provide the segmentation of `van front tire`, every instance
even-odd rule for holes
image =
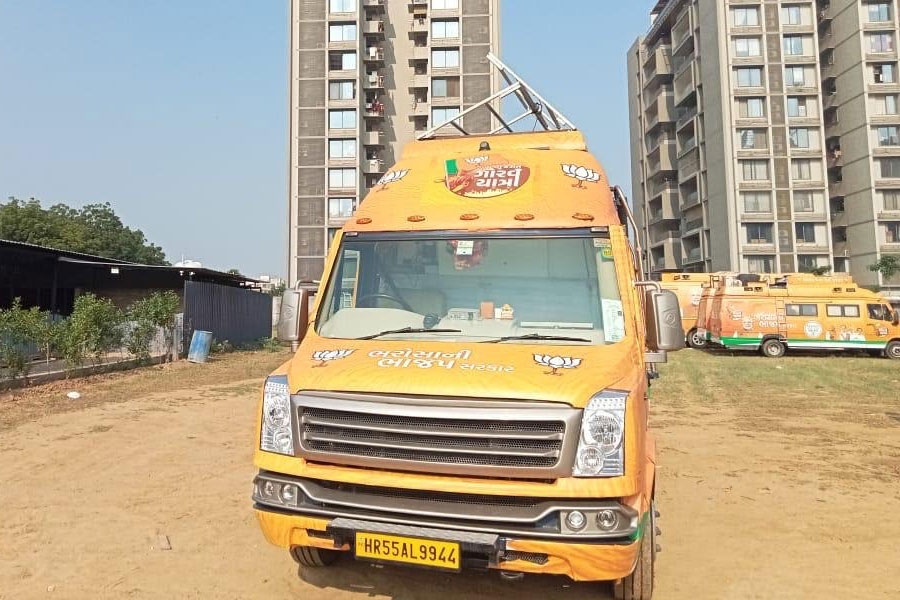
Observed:
[[[708,343],[704,336],[700,335],[697,329],[691,329],[687,335],[687,340],[688,346],[694,349],[702,349],[707,347]]]
[[[340,551],[303,546],[295,546],[290,549],[290,553],[295,562],[304,567],[317,568],[331,566],[340,556]]]
[[[766,339],[761,346],[761,352],[764,356],[772,358],[779,358],[785,355],[786,349],[785,345],[780,341],[776,339]]]
[[[884,357],[891,359],[900,359],[900,341],[894,340],[887,344],[884,351]]]
[[[654,568],[656,549],[656,529],[655,518],[650,518],[641,539],[638,559],[631,574],[613,584],[614,600],[651,600],[654,586]],[[651,505],[651,515],[655,514],[655,505]]]

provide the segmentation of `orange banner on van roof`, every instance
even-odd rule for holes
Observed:
[[[601,166],[586,150],[583,137],[578,131],[566,131],[434,139],[414,142],[407,146],[400,161],[382,176],[344,227],[344,231],[405,231],[576,228],[619,224],[607,178]],[[481,148],[484,141],[490,148]]]

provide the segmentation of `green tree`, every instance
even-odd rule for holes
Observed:
[[[816,276],[824,276],[828,274],[831,270],[832,266],[821,266],[810,269],[809,273]]]
[[[900,272],[900,255],[886,255],[881,256],[879,260],[868,266],[869,271],[880,273],[885,280],[889,279]]]
[[[154,265],[167,264],[164,253],[160,247],[148,242],[142,231],[125,226],[109,204],[89,204],[80,209],[72,208],[64,204],[56,204],[46,209],[34,198],[24,201],[11,196],[6,204],[0,204],[0,238],[46,246],[58,249],[93,254],[100,256]]]

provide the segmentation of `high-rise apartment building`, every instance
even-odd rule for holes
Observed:
[[[320,278],[329,241],[374,184],[397,159],[403,146],[418,134],[453,117],[466,108],[490,95],[498,84],[485,55],[499,50],[499,0],[291,0],[290,42],[289,211],[289,283]],[[489,113],[464,115],[464,129],[475,132],[489,130],[492,124]]]
[[[788,272],[830,267],[836,272],[850,272],[862,285],[900,286],[900,280],[883,281],[867,268],[884,252],[900,251],[900,148],[896,44],[897,18],[894,1],[833,0],[829,3],[797,0],[659,0],[651,11],[651,28],[628,51],[633,197],[642,242],[651,270]]]

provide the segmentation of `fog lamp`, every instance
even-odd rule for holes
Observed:
[[[574,531],[577,531],[583,528],[586,524],[586,516],[580,511],[575,510],[568,513],[565,520],[568,528]]]
[[[280,495],[281,499],[284,503],[289,505],[294,504],[297,497],[297,490],[295,486],[290,484],[286,484],[282,486]]]
[[[597,515],[597,525],[601,530],[608,531],[613,530],[618,524],[618,516],[616,512],[612,510],[607,509],[605,510],[601,510]]]

